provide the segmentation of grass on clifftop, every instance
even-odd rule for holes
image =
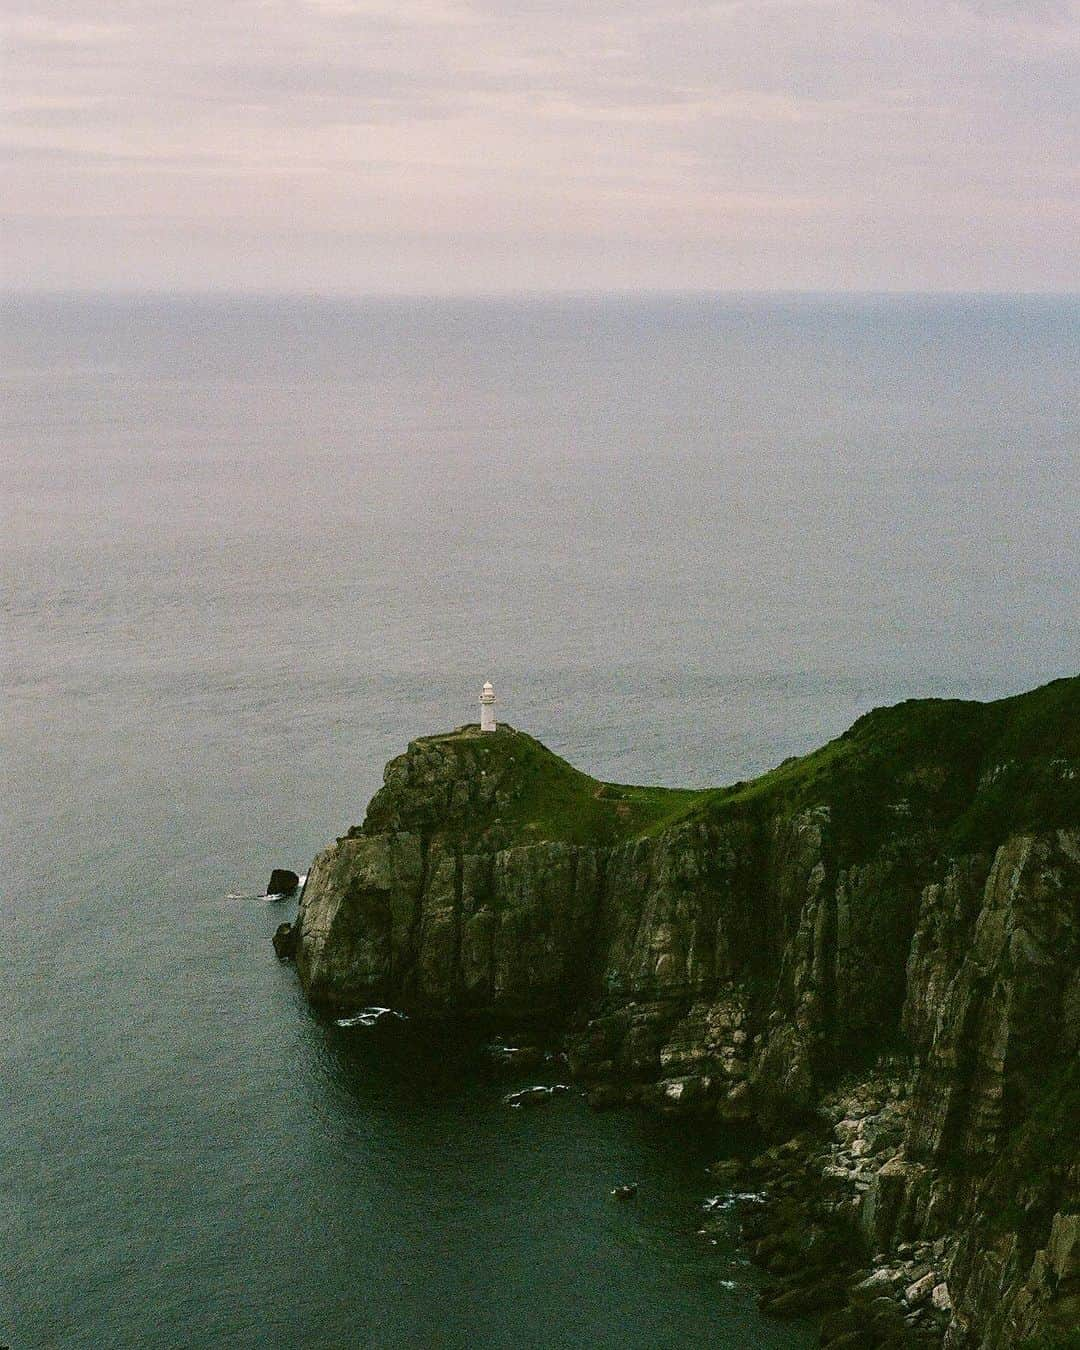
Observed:
[[[764,808],[769,811],[829,805],[836,834],[850,845],[874,847],[891,832],[928,824],[942,831],[958,849],[974,849],[1012,832],[1080,824],[1080,677],[1058,680],[1027,693],[990,703],[932,699],[912,700],[865,714],[846,732],[814,753],[788,761],[757,779],[722,790],[715,798],[717,812],[739,814]]]
[[[505,726],[490,735],[471,727],[416,742],[460,757],[463,780],[480,770],[502,785],[498,801],[435,825],[478,835],[495,826],[509,839],[604,844],[658,833],[696,813],[712,821],[767,818],[825,804],[832,812],[832,834],[852,860],[868,855],[891,837],[931,830],[960,853],[994,845],[1009,832],[1049,829],[1080,824],[1080,677],[1057,680],[1034,691],[991,703],[933,699],[909,701],[867,713],[838,738],[806,756],[791,759],[757,779],[725,788],[692,790],[603,783],[569,764],[532,736]]]
[[[524,841],[561,841],[577,843],[608,843],[665,828],[693,811],[711,793],[698,790],[607,784],[573,767],[531,735],[504,726],[492,734],[482,734],[471,726],[446,735],[425,738],[421,743],[452,751],[487,772],[512,781],[513,791],[496,812],[499,824]],[[469,772],[463,763],[463,778]]]

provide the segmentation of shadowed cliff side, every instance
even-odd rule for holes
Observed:
[[[841,1164],[833,1201],[874,1251],[921,1239],[949,1238],[949,1344],[1001,1347],[1066,1323],[1079,1311],[1075,1106],[1080,1004],[1080,678],[991,704],[917,700],[868,714],[832,743],[745,785],[698,792],[605,785],[574,769],[531,737],[508,728],[487,736],[472,728],[416,741],[390,765],[364,821],[314,861],[296,926],[297,966],[309,998],[334,1008],[378,1000],[432,1017],[470,1013],[566,1019],[574,1073],[666,1112],[761,1122],[815,1121],[824,1095],[843,1079],[891,1066],[890,1126]]]

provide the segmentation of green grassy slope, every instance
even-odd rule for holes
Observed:
[[[693,790],[604,783],[577,769],[528,734],[505,726],[492,736],[472,727],[415,741],[418,751],[434,753],[442,781],[485,779],[498,793],[461,810],[423,800],[423,787],[374,799],[367,828],[382,828],[383,810],[419,797],[420,825],[478,838],[496,826],[501,839],[605,844],[651,835],[698,815],[715,823],[775,815],[821,805],[831,807],[834,837],[852,860],[869,855],[891,836],[931,828],[947,846],[966,851],[992,845],[1010,832],[1080,823],[1080,676],[990,704],[949,700],[913,700],[867,713],[838,738],[806,756],[792,759],[754,780],[724,788]]]
[[[424,738],[420,743],[461,757],[461,777],[480,771],[514,786],[497,810],[499,825],[522,840],[564,841],[578,843],[609,843],[661,829],[690,813],[712,793],[692,790],[606,784],[577,769],[527,733],[505,728],[492,735],[481,735],[470,727],[447,735]]]
[[[904,826],[932,825],[958,848],[977,848],[1015,830],[1044,829],[1080,823],[1080,677],[1072,677],[1008,699],[986,704],[951,700],[913,700],[867,713],[840,737],[808,755],[787,762],[756,780],[721,791],[714,799],[714,809],[722,814],[795,809],[821,804],[832,807],[835,830],[858,856]]]

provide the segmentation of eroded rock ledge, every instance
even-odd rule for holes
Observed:
[[[335,1009],[385,1002],[420,1017],[479,1016],[564,1023],[572,1073],[592,1085],[594,1105],[639,1101],[666,1113],[748,1123],[793,1140],[760,1167],[772,1197],[748,1233],[776,1280],[766,1300],[776,1313],[824,1309],[823,1343],[847,1346],[928,1342],[993,1350],[1064,1332],[1080,1322],[1080,1087],[1080,678],[991,705],[923,700],[871,713],[835,742],[752,783],[706,792],[602,785],[510,727],[484,737],[473,728],[417,741],[390,765],[364,820],[313,862],[292,936],[299,975],[312,1001]]]

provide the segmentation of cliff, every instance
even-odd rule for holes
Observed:
[[[1080,1322],[1080,1245],[1077,1064],[1080,1047],[1080,678],[993,704],[917,700],[868,714],[837,740],[752,782],[701,792],[600,784],[510,727],[482,736],[475,727],[416,741],[391,764],[363,822],[319,856],[311,868],[294,930],[298,971],[310,999],[331,1007],[383,1001],[419,1014],[560,1018],[568,1027],[572,1069],[612,1097],[647,1102],[660,1110],[803,1131],[790,1151],[816,1179],[773,1261],[777,1310],[846,1304],[831,1344],[900,1344],[903,1336],[994,1350]],[[817,1233],[849,1263],[809,1285]]]

